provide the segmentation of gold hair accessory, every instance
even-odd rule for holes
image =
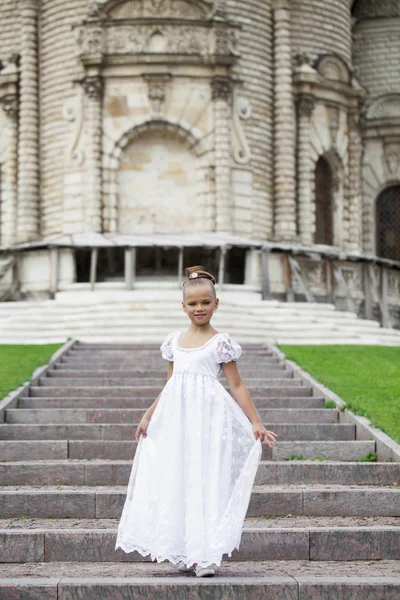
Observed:
[[[190,278],[194,278],[198,277],[198,273],[196,272],[194,272],[190,274],[189,277]]]

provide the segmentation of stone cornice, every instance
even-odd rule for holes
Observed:
[[[312,95],[315,99],[336,104],[348,108],[362,104],[365,98],[366,94],[364,90],[347,85],[343,83],[327,79],[323,77],[317,72],[302,72],[296,71],[293,78],[295,91],[298,95],[305,94]]]

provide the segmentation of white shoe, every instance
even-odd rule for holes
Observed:
[[[187,567],[185,563],[182,561],[180,561],[179,564],[178,569],[179,571],[184,573],[189,572],[193,572],[195,569],[195,565],[191,565],[190,567]]]
[[[213,566],[213,564],[212,564],[205,567],[202,567],[196,564],[195,571],[197,577],[211,576],[215,575],[215,570]]]

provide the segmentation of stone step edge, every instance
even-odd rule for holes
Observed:
[[[376,589],[381,593],[386,589],[394,592],[398,588],[400,593],[400,577],[394,576],[389,577],[373,576],[355,576],[341,577],[280,575],[262,576],[250,575],[247,581],[243,575],[238,577],[218,575],[218,568],[213,578],[203,578],[189,577],[184,575],[148,577],[68,577],[64,576],[49,578],[44,577],[0,578],[0,598],[4,599],[9,598],[3,595],[2,590],[13,590],[13,600],[25,598],[27,590],[42,600],[64,600],[63,588],[69,589],[90,587],[94,593],[84,597],[89,600],[99,598],[97,591],[99,587],[117,588],[126,587],[130,588],[139,587],[141,594],[146,594],[145,585],[151,590],[162,588],[165,593],[170,586],[184,588],[202,587],[213,588],[224,586],[224,591],[235,590],[235,598],[238,598],[237,593],[242,588],[248,592],[250,588],[260,588],[259,593],[270,588],[282,588],[286,600],[309,600],[312,591],[321,593],[341,587],[352,589],[352,600],[364,600],[368,594]],[[384,597],[390,600],[395,599],[395,595],[387,596],[374,596],[377,600]],[[246,563],[238,561],[235,566]],[[43,594],[38,597],[38,592]]]
[[[276,493],[299,494],[308,493],[347,492],[384,491],[392,491],[400,496],[400,487],[392,484],[332,484],[328,483],[298,484],[254,484],[252,488],[252,493],[265,494]],[[108,485],[95,485],[85,484],[63,485],[59,488],[57,484],[52,484],[48,485],[44,484],[40,488],[29,485],[13,485],[11,491],[8,486],[0,486],[0,495],[5,494],[10,495],[19,493],[23,493],[37,496],[43,494],[55,493],[59,495],[86,494],[98,494],[102,495],[125,494],[127,489],[128,484]]]

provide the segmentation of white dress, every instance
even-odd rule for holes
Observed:
[[[242,351],[241,346],[226,333],[217,333],[202,346],[197,348],[179,348],[178,341],[181,331],[170,332],[160,348],[162,357],[174,363],[173,374],[164,387],[147,430],[147,438],[140,436],[131,471],[125,503],[119,524],[115,549],[120,547],[126,552],[136,551],[143,556],[150,554],[153,561],[169,560],[173,564],[183,561],[189,567],[196,561],[201,567],[214,563],[220,567],[223,553],[230,557],[235,548],[239,549],[243,526],[262,450],[260,438],[256,440],[250,420],[217,378],[222,373],[221,362],[237,361]]]

